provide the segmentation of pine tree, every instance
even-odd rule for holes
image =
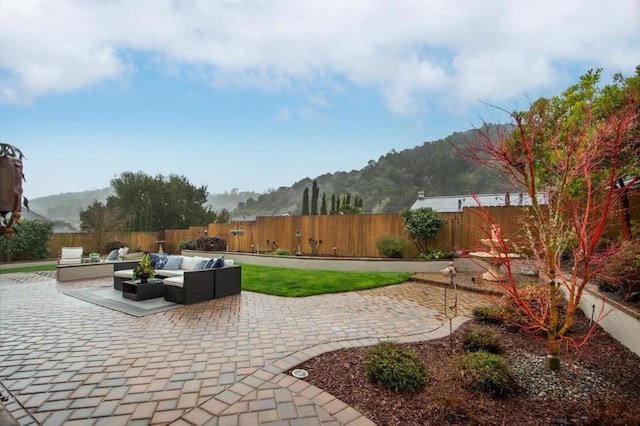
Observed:
[[[309,215],[309,191],[306,187],[303,193],[302,210],[302,215]]]
[[[344,204],[347,205],[351,205],[351,194],[349,193],[347,193],[346,198]]]
[[[327,215],[327,206],[326,195],[323,191],[323,193],[321,201],[321,205],[320,214],[323,215]]]
[[[313,180],[312,185],[311,205],[310,214],[313,215],[317,215],[318,213],[318,205],[319,191],[318,187],[317,182],[316,180]]]
[[[336,197],[334,192],[331,197],[331,206],[330,213],[331,215],[335,215],[337,211],[336,210]]]

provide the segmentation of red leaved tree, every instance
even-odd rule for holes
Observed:
[[[485,125],[478,132],[478,137],[470,143],[469,150],[465,155],[480,163],[499,171],[518,188],[527,192],[533,203],[522,226],[525,247],[537,264],[541,279],[547,287],[538,303],[532,303],[531,294],[519,287],[511,272],[511,262],[507,259],[505,288],[520,314],[527,320],[525,326],[530,332],[545,331],[549,345],[548,364],[549,368],[560,368],[560,342],[567,338],[587,282],[602,272],[599,268],[604,259],[615,254],[615,247],[603,250],[601,238],[609,225],[608,219],[619,205],[621,198],[638,178],[639,145],[633,136],[638,122],[638,96],[634,91],[621,91],[626,97],[618,99],[616,106],[603,113],[603,89],[598,89],[599,72],[590,72],[581,78],[580,83],[571,87],[560,96],[549,99],[543,98],[533,102],[528,111],[509,113],[513,126],[508,130]],[[498,234],[497,250],[505,253],[506,247],[502,235]],[[572,264],[561,271],[561,259],[568,254]],[[615,185],[621,181],[627,182],[623,188]],[[590,332],[581,339],[582,344],[589,337]],[[491,217],[483,210],[488,221],[493,223]]]

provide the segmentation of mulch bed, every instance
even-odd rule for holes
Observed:
[[[480,324],[470,320],[453,334],[453,351],[450,337],[407,345],[416,352],[427,368],[430,379],[423,390],[416,392],[395,393],[369,382],[365,377],[363,357],[367,347],[337,351],[319,356],[297,367],[309,371],[306,381],[342,400],[379,425],[554,425],[619,424],[640,425],[640,410],[637,405],[640,392],[640,358],[600,329],[584,347],[565,349],[561,373],[543,373],[558,377],[562,385],[557,394],[532,392],[526,388],[535,374],[524,371],[516,372],[516,382],[521,383],[515,395],[508,399],[498,399],[472,392],[463,387],[451,366],[453,358],[463,353],[459,348],[459,339],[462,329]],[[546,342],[523,334],[510,332],[499,326],[489,326],[499,333],[503,356],[511,362],[517,354],[525,354],[531,358],[542,360],[547,350]],[[588,327],[587,319],[577,314],[573,332],[577,335]],[[595,416],[604,412],[596,409],[597,403],[606,400],[605,408],[610,411],[608,420],[597,420]]]

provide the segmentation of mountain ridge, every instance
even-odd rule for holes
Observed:
[[[457,153],[465,148],[478,130],[474,129],[463,132],[456,132],[440,140],[428,142],[398,152],[394,148],[377,160],[371,160],[363,169],[322,174],[314,178],[304,177],[288,187],[282,187],[262,193],[232,189],[223,193],[209,194],[207,204],[215,211],[228,210],[235,216],[300,214],[304,188],[311,190],[313,179],[317,182],[319,189],[318,207],[324,194],[329,209],[332,195],[343,197],[348,194],[362,198],[365,213],[395,213],[412,205],[420,191],[424,191],[426,196],[455,195],[473,193],[500,192],[511,189],[497,172],[464,159]],[[113,188],[108,188],[46,196],[30,200],[31,208],[52,220],[67,222],[79,228],[79,213],[96,200],[105,203],[108,196],[113,195]],[[489,131],[493,131],[502,126],[489,125]]]

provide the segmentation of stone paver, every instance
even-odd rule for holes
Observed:
[[[449,333],[448,320],[455,310],[445,306],[444,289],[414,282],[358,292],[298,298],[283,298],[248,292],[225,298],[182,307],[166,312],[137,318],[64,295],[62,291],[113,285],[110,278],[58,284],[52,272],[0,275],[0,389],[8,398],[5,407],[21,425],[76,425],[127,424],[217,425],[272,424],[366,425],[372,423],[355,410],[325,392],[286,374],[289,369],[323,353],[349,347],[371,345],[383,340],[407,342],[443,337]],[[479,293],[458,292],[457,317],[451,322],[455,328],[467,319],[473,307],[487,302]],[[446,304],[452,306],[453,295],[449,289]]]

